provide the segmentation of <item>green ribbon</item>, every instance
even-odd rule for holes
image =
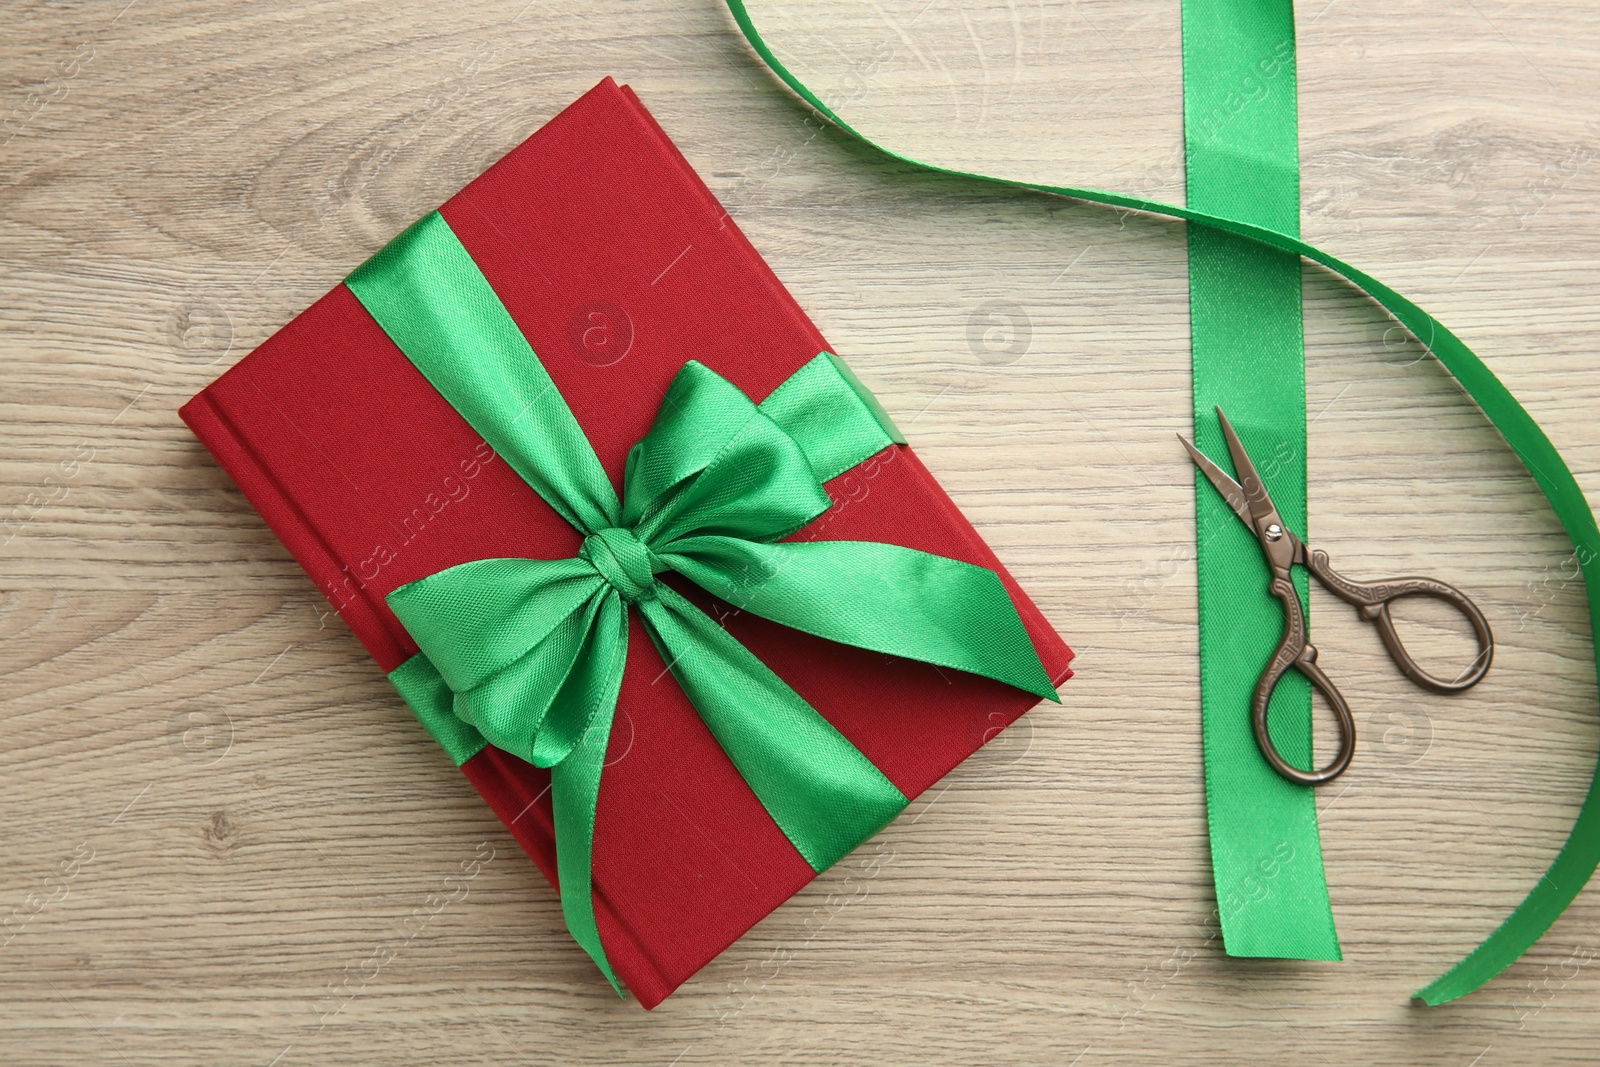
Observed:
[[[859,750],[747,648],[657,575],[674,571],[734,607],[828,640],[989,677],[1054,701],[1057,695],[998,575],[985,568],[887,543],[846,541],[780,542],[830,509],[823,482],[900,439],[881,409],[832,354],[818,355],[758,406],[710,368],[689,360],[672,380],[652,428],[628,453],[620,499],[575,418],[517,326],[447,222],[436,211],[412,226],[348,277],[346,285],[428,381],[551,507],[584,536],[578,556],[563,560],[500,558],[463,563],[397,588],[386,599],[421,651],[394,672],[395,684],[453,755],[489,744],[550,770],[562,908],[570,931],[620,993],[596,929],[590,873],[600,779],[627,653],[629,608],[636,611],[661,656],[727,756],[790,842],[815,871],[826,869],[901,812],[908,800]]]
[[[1427,347],[1506,439],[1548,500],[1575,547],[1575,558],[1585,579],[1592,632],[1600,632],[1600,527],[1563,459],[1535,421],[1469,347],[1422,308],[1372,276],[1286,232],[1259,223],[1212,212],[1119,193],[1084,188],[1029,183],[925,163],[877,144],[844,122],[778,60],[756,30],[742,0],[724,0],[747,41],[775,75],[819,113],[849,135],[890,158],[929,172],[1183,219],[1192,225],[1247,239],[1256,254],[1282,252],[1309,259],[1346,279],[1378,302]],[[1548,928],[1583,887],[1600,861],[1600,769],[1598,765],[1581,811],[1558,855],[1524,900],[1492,934],[1450,970],[1413,996],[1430,1006],[1444,1003],[1472,992],[1519,958]],[[1282,857],[1262,857],[1264,864]]]
[[[1271,578],[1256,541],[1196,469],[1196,557],[1205,792],[1212,868],[1224,945],[1230,955],[1325,960],[1340,959],[1320,849],[1314,790],[1283,779],[1260,757],[1247,714],[1255,684],[1282,631],[1279,601],[1264,594]],[[1194,421],[1197,441],[1219,455],[1225,448],[1214,412],[1220,405],[1249,448],[1273,459],[1273,500],[1293,529],[1306,531],[1306,422],[1300,257],[1290,252],[1260,249],[1243,237],[1196,225],[1188,230]],[[1300,212],[1293,13],[1290,0],[1183,0],[1182,13],[1187,202],[1192,207],[1298,236]],[[1311,688],[1304,676],[1292,671],[1273,692],[1269,722],[1279,750],[1292,762],[1308,767],[1311,757]],[[1307,574],[1298,569],[1292,577],[1308,619]]]

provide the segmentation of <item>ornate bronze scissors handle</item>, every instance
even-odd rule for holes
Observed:
[[[1333,594],[1356,607],[1361,618],[1375,625],[1389,655],[1401,671],[1417,685],[1439,693],[1457,693],[1472,687],[1487,674],[1493,659],[1493,636],[1486,619],[1472,600],[1450,584],[1414,576],[1364,584],[1346,578],[1332,570],[1326,552],[1310,550],[1283,523],[1249,457],[1221,410],[1216,410],[1239,481],[1233,480],[1190,442],[1179,436],[1192,458],[1242,521],[1255,532],[1273,576],[1268,590],[1281,601],[1286,622],[1282,639],[1257,682],[1251,708],[1253,733],[1263,756],[1279,775],[1303,785],[1317,785],[1334,779],[1349,766],[1355,746],[1355,725],[1346,701],[1317,663],[1317,649],[1309,642],[1303,610],[1290,578],[1292,565],[1302,564]],[[1332,706],[1340,726],[1340,747],[1334,759],[1320,771],[1302,771],[1284,760],[1269,737],[1268,714],[1272,691],[1290,668],[1301,672]],[[1448,681],[1429,674],[1411,657],[1397,633],[1389,606],[1396,600],[1408,596],[1426,596],[1445,601],[1462,613],[1473,627],[1479,650],[1471,665],[1456,678]]]
[[[1374,624],[1392,660],[1418,686],[1440,693],[1456,693],[1471,688],[1486,675],[1492,663],[1494,646],[1489,624],[1475,603],[1460,590],[1446,583],[1422,577],[1407,577],[1367,583],[1350,580],[1331,569],[1328,555],[1320,550],[1310,550],[1305,561],[1306,566],[1322,585],[1339,598],[1356,607],[1361,618]],[[1465,616],[1473,628],[1479,652],[1464,672],[1449,681],[1431,675],[1412,658],[1397,633],[1390,609],[1394,601],[1407,596],[1426,596],[1445,601]]]
[[[1286,573],[1275,577],[1268,590],[1282,602],[1285,618],[1284,634],[1275,652],[1260,676],[1252,698],[1252,729],[1261,754],[1279,775],[1303,785],[1318,785],[1336,778],[1348,768],[1354,753],[1356,734],[1353,716],[1343,696],[1317,663],[1317,649],[1309,642],[1299,597]],[[1271,738],[1268,726],[1268,714],[1271,696],[1279,680],[1291,668],[1300,671],[1325,698],[1333,709],[1339,724],[1340,746],[1333,760],[1320,771],[1307,772],[1293,766],[1281,756]]]

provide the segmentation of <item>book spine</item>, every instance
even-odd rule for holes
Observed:
[[[360,583],[352,580],[346,563],[337,556],[291,496],[260,459],[216,397],[210,387],[183,405],[178,414],[222,467],[377,662],[388,672],[417,651],[405,632],[390,623],[392,617]]]

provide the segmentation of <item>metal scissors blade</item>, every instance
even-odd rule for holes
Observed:
[[[1179,439],[1192,458],[1235,513],[1256,536],[1274,572],[1286,572],[1291,565],[1305,562],[1305,547],[1298,537],[1284,525],[1249,456],[1219,406],[1216,413],[1238,477],[1237,481],[1227,475],[1214,462],[1180,434]]]
[[[1224,472],[1211,459],[1201,452],[1186,438],[1179,434],[1178,438],[1196,464],[1239,518],[1248,526],[1253,528],[1254,522],[1244,491],[1240,485]]]
[[[1259,533],[1274,523],[1283,528],[1275,507],[1248,454],[1219,406],[1215,408],[1237,477],[1238,484],[1243,493],[1251,516],[1250,525]]]
[[[1234,458],[1234,469],[1257,486],[1256,500],[1264,502],[1260,526],[1256,520],[1256,510],[1251,505],[1250,491],[1230,477],[1184,435],[1178,434],[1178,440],[1206,477],[1241,522],[1253,533],[1276,566],[1281,552],[1286,558],[1285,563],[1302,563],[1306,557],[1306,545],[1286,527],[1253,464],[1220,407],[1215,414],[1222,427],[1222,435],[1227,441],[1227,449]],[[1279,544],[1286,545],[1286,553],[1277,549]]]

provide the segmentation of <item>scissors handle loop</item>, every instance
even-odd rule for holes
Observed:
[[[1328,555],[1319,549],[1308,552],[1307,567],[1329,591],[1357,608],[1361,617],[1375,625],[1391,658],[1404,674],[1421,687],[1440,693],[1456,693],[1471,688],[1485,676],[1491,666],[1494,648],[1492,634],[1487,621],[1475,603],[1461,591],[1448,584],[1427,578],[1409,577],[1366,583],[1349,580],[1331,569]],[[1408,653],[1396,630],[1389,606],[1395,601],[1406,596],[1426,596],[1446,602],[1462,614],[1473,627],[1478,646],[1478,653],[1466,670],[1450,681],[1430,675]]]
[[[1299,597],[1288,579],[1280,576],[1274,579],[1269,589],[1282,602],[1285,616],[1284,635],[1259,679],[1252,699],[1252,729],[1261,754],[1279,775],[1297,784],[1313,786],[1333,780],[1348,768],[1354,753],[1356,730],[1351,712],[1342,695],[1316,662],[1318,650],[1306,640],[1307,631]],[[1291,668],[1299,671],[1329,703],[1338,720],[1341,745],[1333,760],[1321,770],[1308,772],[1295,767],[1284,759],[1274,745],[1268,727],[1268,712],[1272,694],[1279,681]]]

